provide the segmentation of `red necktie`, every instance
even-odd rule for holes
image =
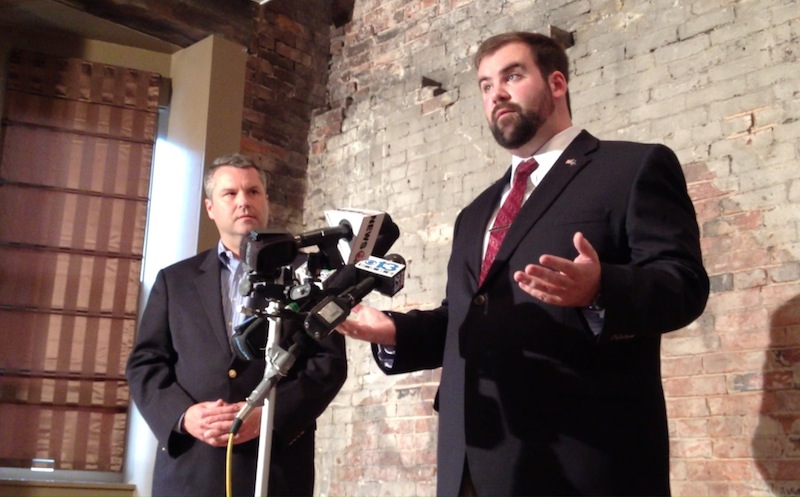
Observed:
[[[479,284],[483,282],[493,262],[507,232],[510,226],[520,209],[524,198],[527,183],[531,173],[539,166],[535,160],[531,159],[520,164],[517,168],[512,187],[505,201],[501,207],[490,230],[489,240],[481,269]]]

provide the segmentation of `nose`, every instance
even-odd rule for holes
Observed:
[[[510,97],[510,96],[506,89],[504,85],[500,84],[493,85],[491,96],[492,102],[496,103],[501,102],[507,101]]]
[[[246,191],[240,190],[236,196],[236,204],[237,208],[244,208],[249,206],[249,197]]]

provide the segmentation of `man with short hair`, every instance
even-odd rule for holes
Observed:
[[[696,216],[679,162],[671,150],[662,145],[600,140],[572,124],[568,90],[568,59],[562,47],[548,36],[514,31],[493,37],[482,43],[474,59],[486,117],[496,141],[513,155],[506,174],[461,211],[455,223],[445,298],[440,307],[429,311],[383,313],[363,305],[338,330],[346,335],[372,342],[377,363],[388,374],[443,367],[435,407],[439,410],[438,495],[666,495],[670,493],[667,419],[660,373],[660,334],[684,327],[703,313],[710,286],[702,261]]]
[[[242,239],[252,231],[266,228],[269,217],[266,173],[247,156],[235,154],[215,159],[205,176],[205,210],[219,231],[220,240],[217,247],[163,269],[158,274],[140,322],[136,342],[128,362],[127,375],[133,399],[158,440],[152,495],[226,495],[226,448],[232,424],[245,399],[262,380],[265,369],[264,357],[244,362],[233,351],[229,341],[236,325],[244,318],[239,308],[243,300],[238,284],[245,276],[239,252]],[[312,495],[314,485],[314,435],[316,419],[335,397],[346,378],[346,358],[343,338],[333,333],[320,343],[313,342],[276,387],[273,439],[269,472],[269,495]],[[244,422],[235,437],[232,459],[233,495],[255,495],[261,411],[259,406]],[[290,334],[284,333],[283,340],[290,340]]]

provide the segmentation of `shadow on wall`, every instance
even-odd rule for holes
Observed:
[[[763,384],[764,392],[759,413],[759,421],[752,440],[752,446],[756,464],[764,480],[772,490],[773,495],[800,495],[800,295],[794,297],[775,310],[770,320],[770,342],[763,368]]]

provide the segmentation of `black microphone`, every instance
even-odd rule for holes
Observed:
[[[322,246],[335,245],[341,239],[349,241],[353,238],[353,231],[352,226],[349,221],[342,219],[338,226],[313,230],[296,236],[295,239],[300,248],[312,246]]]
[[[278,229],[268,229],[260,231],[252,231],[242,239],[240,246],[240,253],[247,272],[254,271],[258,274],[271,274],[283,266],[290,264],[298,254],[298,246],[293,236],[284,230]]]
[[[383,221],[379,230],[377,238],[373,247],[371,255],[379,257],[384,257],[394,243],[399,238],[400,234],[398,225],[394,223],[389,214],[385,214]]]
[[[310,310],[304,321],[304,326],[307,333],[317,340],[322,340],[334,329],[345,320],[355,305],[359,304],[371,291],[377,291],[388,296],[393,296],[404,287],[405,261],[400,255],[392,254],[383,259],[372,256],[349,267],[354,267],[355,271],[346,269],[334,282],[330,290],[336,290],[350,278],[355,279],[354,284],[337,294],[326,297]]]

